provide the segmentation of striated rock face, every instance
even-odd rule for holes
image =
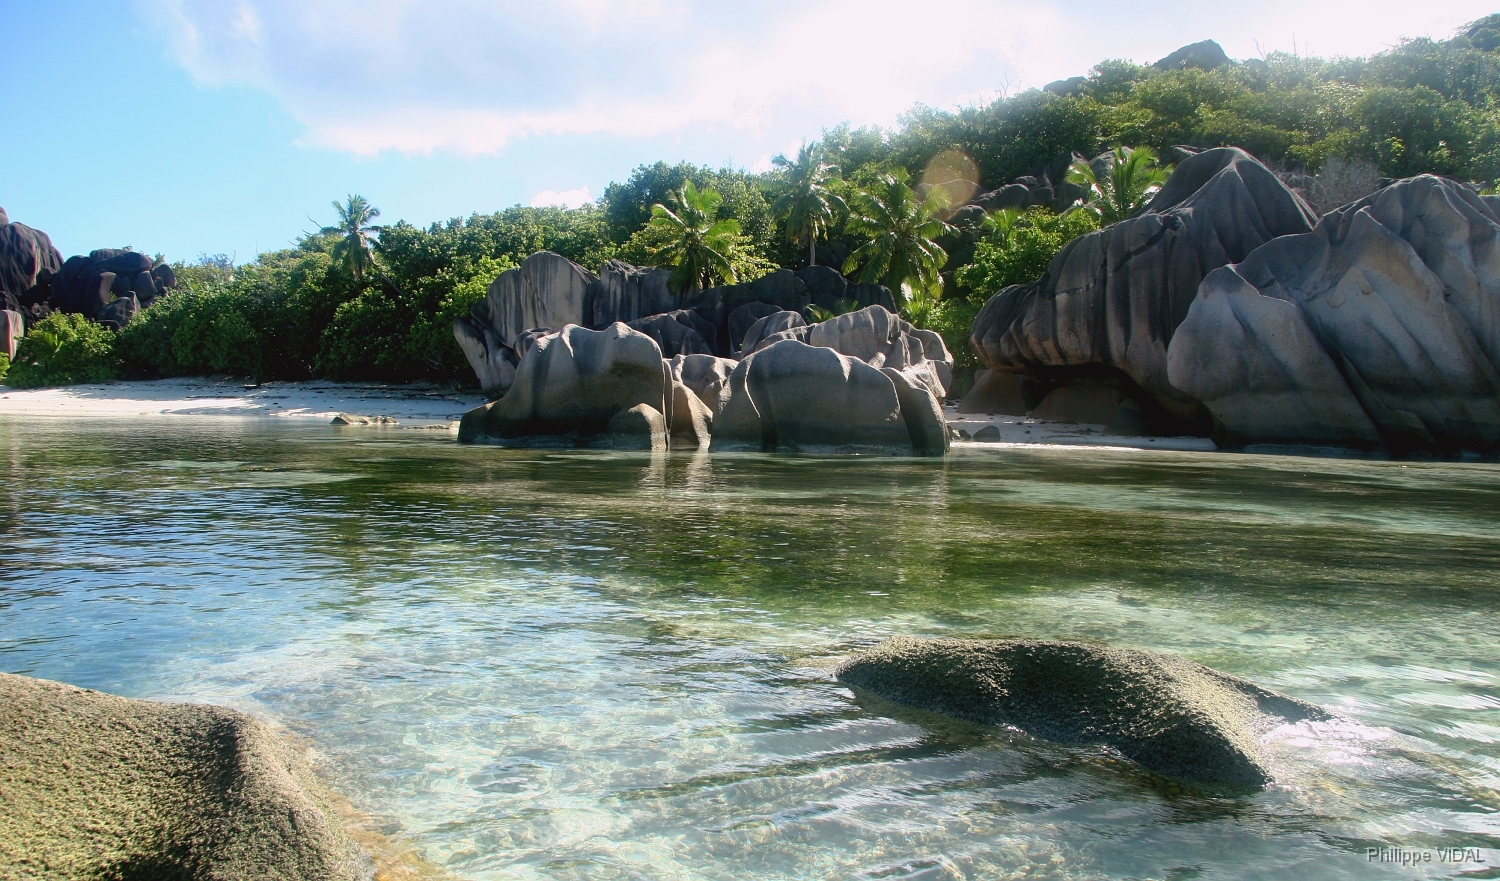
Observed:
[[[599,332],[574,325],[537,339],[516,368],[515,381],[501,399],[468,412],[460,423],[459,440],[466,443],[485,440],[551,443],[587,443],[605,433],[615,415],[643,403],[660,415],[672,412],[672,376],[654,339],[617,322]]]
[[[1461,185],[1431,175],[1403,180],[1325,216],[1313,231],[1268,242],[1238,263],[1208,276],[1169,349],[1169,378],[1175,387],[1205,403],[1228,440],[1242,442],[1323,443],[1450,455],[1464,451],[1500,453],[1500,218],[1493,205]]]
[[[766,340],[774,336],[777,341],[784,338],[792,338],[805,341],[807,324],[800,313],[789,311],[772,312],[757,320],[743,335],[736,356],[742,358],[762,347]],[[787,330],[794,332],[786,335]]]
[[[0,208],[0,307],[19,312],[47,299],[46,281],[62,268],[62,257],[45,233],[22,224],[11,222]]]
[[[1186,316],[1204,277],[1216,268],[1243,260],[1256,248],[1278,236],[1306,233],[1315,221],[1310,208],[1265,167],[1240,149],[1219,147],[1184,159],[1159,194],[1138,215],[1073,241],[1056,256],[1042,280],[1008,288],[992,296],[974,322],[971,343],[987,367],[1053,383],[1079,376],[1116,377],[1130,381],[1151,409],[1182,424],[1205,428],[1209,417],[1197,400],[1168,381],[1167,350],[1173,335]]]
[[[947,434],[936,399],[925,385],[894,369],[895,378],[863,361],[824,347],[815,347],[793,340],[784,340],[747,356],[733,371],[720,397],[714,421],[712,449],[799,452],[866,452],[892,454],[942,455],[947,449]],[[928,423],[934,418],[943,431],[935,432]]]
[[[633,320],[627,323],[628,327],[646,334],[658,343],[664,357],[671,358],[681,355],[713,355],[713,350],[708,340],[716,334],[716,328],[692,310],[675,310],[675,311]]]
[[[374,869],[344,832],[335,813],[302,759],[252,717],[222,707],[129,700],[52,682],[0,673],[0,878],[188,878],[209,881],[257,878],[366,880]]]
[[[672,271],[665,268],[642,268],[612,259],[602,266],[586,320],[577,323],[600,327],[619,321],[629,323],[646,316],[672,312],[679,308],[681,297],[670,290],[669,283]]]
[[[738,364],[732,360],[706,355],[679,355],[669,361],[669,368],[674,381],[682,384],[690,390],[712,411],[717,408],[721,392],[727,386],[728,378]]]
[[[1157,773],[1204,782],[1257,786],[1271,782],[1271,773],[1258,738],[1281,722],[1329,718],[1324,710],[1175,656],[1087,644],[1018,640],[924,639],[896,637],[843,664],[836,673],[839,681],[894,702],[982,724],[1013,726],[1033,736],[1068,744],[1104,744]]]

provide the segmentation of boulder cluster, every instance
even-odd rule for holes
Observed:
[[[46,234],[20,223],[10,222],[4,210],[0,208],[0,305],[6,314],[0,316],[0,350],[12,356],[20,336],[31,323],[51,312],[78,313],[118,330],[167,291],[178,286],[171,266],[153,261],[149,256],[129,250],[101,249],[65,260]]]
[[[973,323],[971,344],[987,368],[961,410],[1042,414],[1059,421],[1102,422],[1121,420],[1159,434],[1210,433],[1226,444],[1335,445],[1397,454],[1500,454],[1500,220],[1495,200],[1451,180],[1426,175],[1401,181],[1319,218],[1302,199],[1256,159],[1236,148],[1218,148],[1187,157],[1149,204],[1130,218],[1076,240],[1060,251],[1041,280],[1004,289],[992,296]]]
[[[668,288],[669,270],[643,269],[611,260],[597,275],[556,254],[541,251],[500,276],[454,331],[491,402],[464,416],[460,440],[533,445],[597,445],[635,449],[710,446],[719,450],[867,452],[942,456],[949,446],[940,403],[952,379],[953,359],[937,334],[916,328],[894,314],[890,291],[878,285],[851,285],[827,266],[778,271],[754,281],[681,295]],[[852,302],[864,308],[809,326],[802,312],[812,305],[831,308]]]

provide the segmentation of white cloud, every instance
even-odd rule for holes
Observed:
[[[145,15],[166,35],[176,59],[201,83],[240,84],[267,90],[305,127],[303,143],[363,155],[383,152],[494,154],[519,137],[578,136],[642,138],[718,133],[726,146],[752,139],[759,150],[839,122],[888,125],[917,101],[945,107],[977,102],[1087,71],[1093,63],[1112,56],[1151,61],[1186,43],[1214,37],[1236,58],[1278,49],[1327,54],[1369,54],[1408,36],[1449,34],[1456,25],[1486,13],[1491,0],[1453,0],[1415,13],[1405,0],[1338,2],[1299,0],[1161,0],[1148,11],[1111,0],[764,0],[731,4],[718,0],[548,0],[136,0]]]
[[[560,192],[549,189],[537,193],[530,202],[531,207],[559,206],[569,208],[576,208],[589,203],[593,201],[588,185]]]

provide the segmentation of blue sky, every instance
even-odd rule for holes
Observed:
[[[148,0],[72,3],[0,0],[0,46],[8,81],[0,93],[0,203],[12,218],[48,232],[65,255],[124,244],[176,260],[227,252],[243,262],[334,218],[329,201],[359,192],[383,210],[382,221],[430,222],[539,201],[597,196],[639,164],[659,159],[763,168],[771,157],[839,122],[888,125],[917,101],[950,109],[1081,73],[1109,56],[1149,62],[1186,43],[1212,37],[1237,59],[1280,50],[1319,55],[1365,55],[1418,35],[1446,37],[1460,24],[1500,8],[1494,0],[1317,2],[1313,0],[1163,0],[1145,5],[1108,0],[759,0],[553,0],[543,3],[514,0]]]

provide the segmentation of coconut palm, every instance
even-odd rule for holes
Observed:
[[[1091,163],[1082,160],[1074,162],[1067,175],[1067,181],[1083,186],[1090,196],[1083,207],[1098,214],[1102,226],[1127,218],[1143,207],[1165,182],[1172,168],[1158,166],[1158,155],[1149,147],[1128,148],[1118,145],[1111,151],[1109,172],[1101,177]]]
[[[816,265],[816,244],[848,209],[840,197],[826,187],[840,176],[840,168],[825,162],[821,146],[815,142],[802,145],[795,160],[788,159],[785,155],[777,155],[771,161],[786,172],[786,189],[777,197],[772,207],[774,215],[784,222],[788,233],[798,244],[808,248],[808,266]]]
[[[672,207],[659,203],[653,205],[650,224],[669,237],[669,242],[654,254],[657,260],[676,267],[670,282],[676,289],[695,292],[712,281],[715,276],[733,284],[736,280],[730,259],[741,231],[740,224],[734,219],[717,220],[718,211],[723,200],[720,194],[710,189],[698,190],[691,181],[686,181],[680,189],[669,193],[668,200]]]
[[[920,200],[910,186],[907,174],[900,169],[878,176],[872,186],[854,196],[849,228],[870,238],[851,254],[842,269],[848,274],[859,268],[861,281],[884,283],[904,306],[925,297],[941,288],[940,272],[948,256],[935,239],[953,229],[937,215],[947,207],[947,198],[943,188],[934,188],[926,200]]]
[[[335,245],[332,254],[336,261],[342,263],[356,280],[362,280],[365,271],[373,262],[372,246],[381,228],[370,223],[381,214],[362,196],[350,194],[345,205],[334,201],[333,206],[339,215],[339,222],[335,225],[322,228],[321,233],[342,236]]]

